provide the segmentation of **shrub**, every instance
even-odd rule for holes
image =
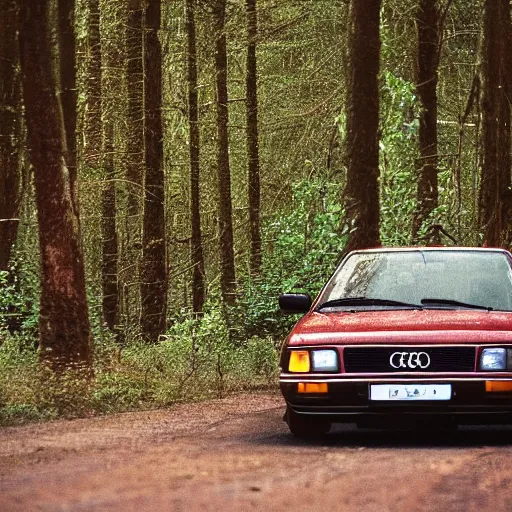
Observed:
[[[297,291],[307,292],[313,296],[317,294],[335,268],[342,250],[346,243],[349,227],[343,225],[344,211],[340,205],[341,191],[341,184],[320,178],[314,178],[297,183],[293,188],[293,201],[289,215],[276,215],[267,220],[264,231],[270,255],[264,260],[261,275],[257,280],[248,276],[242,277],[241,288],[241,295],[234,313],[234,323],[238,329],[236,335],[241,342],[254,336],[261,337],[271,336],[277,341],[282,340],[297,318],[280,315],[278,308],[278,297],[282,292]]]
[[[227,393],[275,387],[278,368],[278,355],[271,338],[252,338],[242,345],[232,346],[220,313],[214,310],[201,320],[188,320],[176,324],[158,344],[147,344],[135,339],[122,347],[111,341],[95,342],[94,373],[71,370],[55,374],[38,361],[37,351],[20,337],[2,333],[4,341],[0,347],[0,425],[62,417],[70,418],[94,414],[160,407],[179,402],[222,396]]]

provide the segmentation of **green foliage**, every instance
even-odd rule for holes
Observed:
[[[37,361],[37,352],[33,346],[27,346],[23,338],[10,336],[5,331],[0,333],[0,425],[62,417],[81,417],[89,415],[166,406],[177,402],[203,399],[240,391],[275,388],[278,369],[278,354],[271,338],[255,338],[235,347],[231,344],[225,324],[219,311],[215,309],[201,320],[190,319],[177,323],[159,344],[149,344],[134,340],[122,347],[114,342],[104,341],[95,343],[94,373],[71,370],[56,374]]]
[[[288,215],[274,215],[264,225],[264,236],[268,249],[262,270],[262,274],[257,280],[247,276],[243,283],[243,296],[239,301],[236,315],[240,338],[245,339],[255,336],[271,336],[282,338],[297,318],[282,316],[278,310],[277,299],[282,292],[301,291],[316,295],[334,269],[347,239],[348,227],[343,228],[343,209],[340,204],[341,200],[341,184],[316,178],[296,182],[292,189],[292,203]]]
[[[91,388],[92,384],[89,372],[75,369],[68,369],[57,374],[41,363],[38,364],[34,373],[33,390],[36,408],[43,416],[58,417],[77,417],[87,415],[94,405],[91,395]]]
[[[32,266],[19,259],[12,262],[9,272],[5,271],[0,271],[0,328],[9,328],[13,330],[20,331],[28,335],[32,334],[36,331],[38,323],[38,310],[39,280],[38,275],[32,272]],[[19,272],[22,267],[23,272]]]
[[[415,168],[418,155],[417,143],[419,107],[414,84],[403,79],[386,70],[383,74],[382,79],[384,83],[381,110],[380,168],[381,172],[381,240],[384,245],[406,245],[410,243],[412,214],[416,205],[416,173]]]
[[[0,328],[0,423],[9,423],[42,417],[37,407],[35,394],[38,366],[36,353],[34,348],[29,346],[22,337],[9,335],[7,331]]]
[[[9,275],[7,271],[0,271],[0,327],[6,327],[7,323],[7,318],[9,314],[10,308],[18,302],[18,298],[13,285],[8,282],[8,277]]]
[[[385,71],[382,76],[383,92],[381,103],[380,174],[381,238],[383,245],[407,245],[411,243],[411,222],[416,203],[417,178],[418,140],[420,104],[416,95],[414,84],[389,71]],[[439,205],[424,222],[419,232],[419,238],[424,237],[432,224],[441,224],[450,232],[456,233],[460,243],[464,243],[460,233],[463,226],[467,232],[474,231],[473,227],[472,212],[461,208],[458,203],[457,190],[451,161],[443,158],[438,158],[438,183]],[[481,240],[470,234],[463,237],[469,245],[478,244]],[[441,143],[446,136],[440,128],[439,137]],[[446,140],[443,145],[449,145]]]

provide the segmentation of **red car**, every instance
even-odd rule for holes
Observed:
[[[349,422],[364,426],[429,426],[438,421],[443,425],[498,423],[512,423],[512,254],[502,249],[425,247],[421,248],[383,248],[351,252],[342,262],[314,301],[306,294],[282,294],[279,299],[281,310],[287,313],[306,313],[297,323],[285,341],[280,358],[280,384],[287,406],[285,418],[292,433],[300,437],[311,437],[327,433],[333,422]]]

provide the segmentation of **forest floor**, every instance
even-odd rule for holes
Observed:
[[[0,511],[186,511],[211,510],[233,511],[268,510],[427,511],[510,511],[512,500],[512,428],[467,428],[449,433],[406,433],[358,430],[353,426],[338,426],[320,442],[303,442],[292,437],[282,419],[284,404],[279,394],[240,395],[199,403],[183,404],[164,410],[119,414],[110,416],[0,428]]]

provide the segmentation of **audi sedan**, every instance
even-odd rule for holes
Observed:
[[[281,311],[292,314],[305,313],[285,340],[280,359],[280,387],[286,401],[285,419],[292,433],[300,437],[312,437],[327,433],[334,422],[350,422],[365,427],[403,426],[415,428],[429,425],[454,426],[464,423],[512,423],[512,255],[506,250],[485,248],[428,248],[363,249],[350,253],[342,262],[314,301],[306,294],[282,294],[279,299]]]

